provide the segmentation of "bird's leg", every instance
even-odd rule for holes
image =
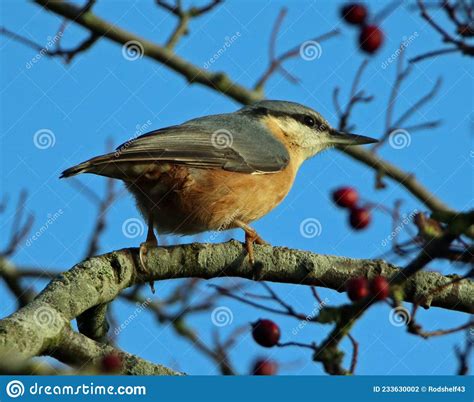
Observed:
[[[245,234],[245,246],[249,257],[249,261],[252,266],[256,265],[255,264],[253,244],[256,243],[262,245],[267,244],[258,234],[255,230],[245,223],[239,220],[235,220],[234,223],[239,227],[244,230]]]
[[[158,243],[157,239],[154,233],[153,224],[153,219],[151,211],[148,217],[148,225],[146,241],[140,244],[139,253],[140,263],[145,273],[148,273],[147,260],[147,255],[149,247],[157,247]],[[150,281],[149,283],[152,293],[155,293],[154,282]]]

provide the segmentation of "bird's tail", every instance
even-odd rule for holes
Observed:
[[[83,173],[91,173],[100,175],[109,176],[110,174],[107,169],[106,165],[114,160],[114,153],[96,157],[69,168],[65,170],[61,173],[60,178],[66,178],[77,175]]]
[[[88,170],[89,166],[89,162],[87,161],[72,167],[65,170],[61,173],[60,178],[67,178],[82,173],[86,173]]]

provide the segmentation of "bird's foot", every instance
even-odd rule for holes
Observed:
[[[150,271],[147,264],[148,262],[147,254],[150,248],[157,247],[158,243],[156,239],[152,240],[148,240],[140,244],[139,250],[139,254],[140,264],[141,268],[145,274],[148,274]],[[150,288],[153,294],[155,293],[154,282],[155,281],[151,281],[149,282]]]
[[[263,264],[261,262],[255,261],[254,250],[254,244],[264,245],[268,243],[263,240],[257,233],[255,230],[246,225],[244,229],[245,233],[245,246],[248,256],[250,264],[253,269],[252,279],[256,280],[260,280],[261,272],[263,268]]]

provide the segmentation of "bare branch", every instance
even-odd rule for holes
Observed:
[[[196,66],[174,54],[169,50],[115,26],[105,21],[89,12],[86,19],[79,14],[80,8],[65,1],[51,2],[44,0],[34,0],[37,4],[41,5],[46,9],[69,19],[100,36],[106,37],[117,43],[123,45],[132,39],[139,42],[144,46],[144,55],[153,59],[171,69],[185,78],[191,83],[199,83],[209,87],[243,104],[247,105],[262,99],[262,92],[248,89],[232,81],[224,73],[212,73]],[[440,200],[420,183],[415,178],[412,174],[403,171],[399,168],[368,151],[359,147],[348,147],[340,151],[376,170],[378,174],[389,177],[402,185],[418,199],[434,212],[443,212],[451,214],[455,212]]]
[[[454,45],[454,47],[450,47],[446,49],[441,49],[425,53],[415,57],[410,60],[411,64],[429,58],[455,52],[459,52],[464,55],[474,57],[474,46],[466,42],[467,41],[457,39],[446,31],[442,26],[431,17],[423,0],[417,0],[417,4],[422,18],[440,35],[443,42],[445,43]],[[441,0],[438,5],[445,10],[448,17],[453,23],[459,35],[468,37],[471,36],[472,24],[472,15],[470,21],[462,22],[457,17],[455,7],[450,4],[448,0]],[[473,8],[472,6],[468,9],[468,13],[473,13]]]
[[[280,71],[287,79],[294,83],[298,82],[298,79],[296,78],[283,68],[282,64],[287,60],[296,57],[303,51],[302,46],[307,42],[314,42],[315,46],[323,41],[331,38],[339,34],[339,30],[333,30],[307,41],[301,43],[278,56],[276,54],[276,46],[278,34],[281,28],[284,19],[287,13],[286,8],[282,8],[278,16],[271,33],[269,49],[269,65],[261,77],[254,86],[254,90],[262,93],[264,85],[267,81],[276,71]]]

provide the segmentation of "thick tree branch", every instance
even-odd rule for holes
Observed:
[[[38,4],[42,6],[46,9],[67,18],[84,27],[92,33],[101,37],[105,37],[124,46],[127,42],[134,41],[139,42],[142,46],[143,50],[143,54],[167,66],[180,74],[184,77],[191,83],[200,83],[210,87],[242,103],[247,104],[252,103],[260,99],[258,93],[250,91],[229,79],[224,73],[213,73],[200,68],[190,63],[178,56],[170,49],[158,45],[139,36],[124,30],[114,25],[109,23],[90,12],[83,13],[81,8],[71,3],[61,1],[37,0],[33,0]]]
[[[123,364],[121,374],[150,375],[179,375],[179,373],[160,365],[154,364],[136,356],[121,351],[109,345],[102,344],[71,330],[70,321],[85,311],[99,305],[101,300],[109,301],[117,296],[120,288],[129,284],[134,271],[134,265],[124,264],[125,253],[121,256],[100,256],[100,264],[89,270],[89,261],[80,264],[51,282],[47,288],[30,303],[9,317],[0,321],[0,359],[21,358],[26,359],[36,356],[46,355],[54,357],[64,363],[72,365],[80,369],[92,367],[96,367],[104,356],[114,353],[121,357]],[[122,264],[128,268],[119,272],[114,270]],[[2,258],[0,264],[1,269],[9,262]],[[108,267],[104,262],[103,257],[108,260]],[[95,286],[104,287],[96,290]]]
[[[137,249],[125,249],[91,258],[78,264],[52,281],[32,302],[10,316],[0,321],[0,355],[8,353],[18,353],[27,358],[46,354],[58,356],[68,362],[69,350],[64,339],[78,340],[65,334],[74,318],[91,308],[114,300],[124,288],[150,281],[191,277],[210,278],[229,276],[252,278],[254,274],[241,243],[234,241],[220,244],[193,244],[151,249],[148,256],[150,270],[146,273],[138,272],[139,261]],[[315,254],[308,252],[268,246],[256,246],[256,259],[262,263],[261,280],[325,287],[341,291],[349,278],[361,276],[370,277],[380,274],[390,278],[398,273],[399,269],[381,260],[367,260]],[[424,307],[435,306],[465,312],[474,312],[474,284],[467,278],[431,295],[431,290],[441,288],[454,278],[431,272],[418,272],[405,281],[405,300],[420,303]],[[90,353],[103,351],[106,346],[94,343]],[[6,260],[0,260],[0,264],[4,264]]]
[[[59,346],[46,351],[46,353],[64,363],[84,369],[90,367],[99,368],[104,357],[113,354],[118,356],[122,363],[122,367],[117,374],[138,375],[180,375],[182,374],[161,365],[154,364],[134,355],[119,350],[109,345],[99,343],[82,334],[75,332],[68,326],[62,331],[59,341]]]

